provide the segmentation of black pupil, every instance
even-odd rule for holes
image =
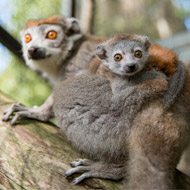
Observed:
[[[141,52],[139,51],[137,51],[136,54],[137,56],[141,56]]]
[[[119,60],[120,59],[120,55],[116,55],[116,60]]]

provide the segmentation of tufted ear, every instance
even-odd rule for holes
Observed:
[[[100,60],[103,60],[107,58],[105,46],[104,44],[99,44],[101,45],[98,45],[96,50],[96,54]]]
[[[66,32],[67,36],[71,36],[76,34],[80,34],[81,32],[81,30],[79,22],[76,18],[74,18],[70,17],[72,18],[68,18],[66,19],[67,27],[67,31]]]
[[[151,45],[151,43],[148,37],[146,36],[141,37],[143,38],[144,45],[146,50],[148,50]]]

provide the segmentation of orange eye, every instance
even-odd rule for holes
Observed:
[[[136,50],[134,54],[135,57],[140,58],[142,57],[142,51],[140,50]]]
[[[25,35],[25,42],[27,43],[31,41],[32,39],[31,35],[28,33]]]
[[[114,56],[114,60],[117,62],[121,60],[122,59],[122,55],[118,53],[119,54],[115,54]]]
[[[57,36],[57,32],[52,30],[48,32],[46,36],[46,38],[51,39],[55,39]]]

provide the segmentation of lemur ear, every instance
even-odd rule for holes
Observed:
[[[79,22],[76,18],[74,18],[70,17],[72,18],[67,18],[66,20],[67,26],[67,30],[66,34],[69,36],[81,33],[81,30]]]
[[[146,36],[143,37],[143,38],[145,49],[148,50],[151,45],[151,43],[148,37]]]
[[[102,60],[107,58],[105,46],[103,44],[99,44],[101,45],[98,45],[96,50],[96,54],[99,58],[100,59]]]

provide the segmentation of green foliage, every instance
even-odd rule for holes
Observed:
[[[109,0],[99,1],[97,0],[96,3],[97,6],[95,11],[94,32],[95,34],[104,36],[106,35],[111,36],[115,33],[122,32],[134,33],[143,34],[149,36],[153,40],[160,38],[160,35],[156,23],[159,18],[164,18],[168,24],[173,34],[174,33],[179,32],[185,29],[183,22],[184,18],[183,16],[184,10],[176,8],[171,2],[170,0],[159,1],[151,0],[144,1],[138,0],[133,1],[127,0]]]
[[[51,89],[43,79],[36,73],[27,68],[26,66],[20,63],[17,59],[13,58],[13,59],[9,67],[0,78],[0,86],[2,91],[12,96],[13,97],[18,101],[23,103],[28,106],[39,105],[43,103],[45,98],[51,93]]]
[[[12,6],[16,9],[14,14],[13,15],[12,20],[13,18],[13,27],[12,27],[10,32],[13,33],[11,34],[17,38],[18,38],[19,31],[21,31],[28,20],[33,19],[41,19],[49,17],[53,15],[60,14],[61,12],[61,0],[21,0],[19,1],[12,1],[14,2]]]

